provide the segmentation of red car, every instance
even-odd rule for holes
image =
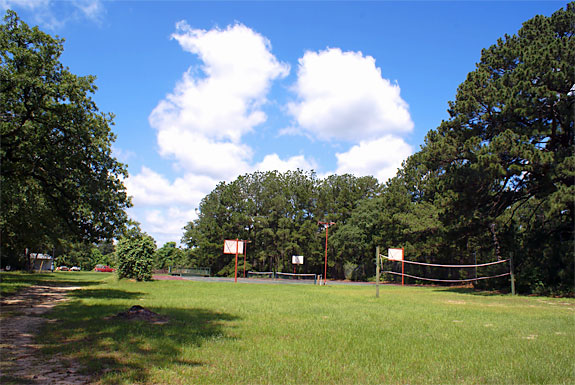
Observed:
[[[106,265],[97,264],[93,271],[100,272],[113,272],[114,270],[114,269]]]

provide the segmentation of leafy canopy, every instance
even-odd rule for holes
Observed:
[[[3,259],[12,259],[15,265],[25,248],[40,250],[55,245],[59,239],[96,242],[119,234],[127,220],[125,209],[131,206],[123,181],[127,176],[126,166],[118,162],[112,155],[111,145],[116,138],[111,131],[113,115],[100,112],[90,95],[96,91],[93,76],[76,76],[60,63],[59,58],[63,51],[63,40],[40,31],[37,27],[31,28],[19,18],[15,12],[8,10],[0,27],[0,132],[2,140],[0,148],[1,164],[1,207],[0,221]]]

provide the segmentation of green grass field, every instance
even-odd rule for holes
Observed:
[[[112,274],[77,273],[54,273],[50,279],[78,280],[84,282],[84,288],[73,293],[73,300],[59,307],[49,316],[60,320],[44,330],[45,353],[60,352],[85,364],[87,370],[104,384],[380,384],[416,383],[421,384],[575,384],[575,300],[472,293],[464,290],[427,287],[382,286],[379,299],[375,299],[375,288],[366,286],[275,285],[162,281],[147,282],[117,281]],[[126,309],[137,304],[169,317],[170,323],[162,325],[106,318]]]

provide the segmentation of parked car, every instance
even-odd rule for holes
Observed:
[[[106,265],[98,264],[94,269],[94,271],[99,272],[113,272],[114,270],[114,269]]]
[[[56,271],[69,271],[70,269],[66,266],[60,266],[56,268]]]
[[[71,271],[81,271],[81,268],[77,266],[74,266],[69,269]]]

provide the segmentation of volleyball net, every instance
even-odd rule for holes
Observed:
[[[313,282],[315,285],[317,282],[317,274],[312,274],[294,273],[290,273],[276,272],[276,279],[291,280],[306,281]]]
[[[267,272],[247,271],[247,278],[260,279],[284,280],[301,281],[308,281],[306,282],[317,284],[318,278],[318,274],[291,273],[275,272]]]
[[[478,264],[440,264],[403,260],[399,261],[380,254],[382,273],[424,281],[439,283],[468,283],[503,277],[511,275],[510,259]],[[388,267],[398,265],[401,271],[390,270]],[[405,270],[403,264],[407,265]],[[390,262],[386,265],[386,261]],[[387,265],[388,269],[384,268]]]

